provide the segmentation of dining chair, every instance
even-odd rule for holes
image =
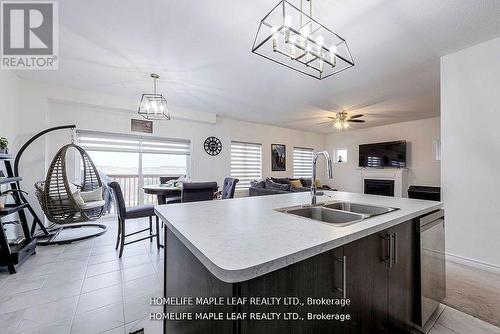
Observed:
[[[178,177],[174,176],[160,176],[159,179],[160,180],[160,184],[165,184],[169,181],[178,179]]]
[[[214,195],[217,191],[218,185],[217,187],[217,182],[184,182],[181,195],[181,203],[190,202],[212,200],[214,199]]]
[[[234,198],[235,191],[236,185],[239,181],[240,180],[236,178],[226,177],[224,180],[223,187],[221,195],[221,199],[229,199]]]
[[[181,202],[181,198],[178,193],[173,195],[164,195],[164,200],[165,204],[170,204],[179,203]],[[176,180],[179,178],[175,176],[161,176],[160,178],[159,176],[160,184],[167,184],[169,181]]]
[[[156,238],[157,246],[158,250],[161,247],[159,237],[160,233],[159,224],[159,220],[154,211],[154,205],[146,204],[148,205],[139,205],[131,207],[126,207],[120,184],[114,180],[107,185],[113,190],[116,208],[118,215],[118,231],[115,249],[117,249],[120,245],[119,257],[121,258],[125,245],[148,239],[152,242],[153,238]],[[141,230],[126,234],[126,220],[131,219],[144,218],[149,217],[149,227]],[[149,230],[149,236],[126,242],[124,238],[141,233]],[[156,234],[153,234],[152,223],[152,218],[156,217]]]

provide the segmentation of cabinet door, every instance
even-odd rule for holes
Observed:
[[[341,293],[336,290],[338,286],[335,277],[339,277],[337,259],[343,248],[339,248],[321,254],[267,274],[241,283],[241,297],[255,297],[260,296],[271,297],[298,297],[305,301],[307,297],[320,298],[341,298]],[[335,321],[308,321],[306,317],[304,321],[291,321],[282,319],[271,321],[262,321],[248,320],[241,323],[240,334],[270,333],[305,334],[330,333],[342,333],[342,323]],[[305,317],[309,313],[334,313],[335,309],[330,306],[287,306],[283,305],[275,306],[264,306],[244,305],[241,311],[246,313],[255,312],[279,312],[283,314],[290,312],[296,312]]]
[[[384,238],[385,233],[379,234],[378,233],[348,244],[344,246],[344,253],[346,264],[346,297],[352,300],[350,309],[351,319],[346,325],[345,333],[384,333],[387,316],[387,288],[388,268],[383,260],[386,255],[386,242]]]
[[[393,236],[393,263],[389,270],[388,289],[388,324],[392,333],[404,332],[407,333],[410,327],[412,317],[414,296],[414,261],[415,257],[414,250],[414,235],[415,231],[413,222],[406,222],[389,229],[388,233]]]

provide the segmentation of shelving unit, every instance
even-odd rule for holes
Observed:
[[[31,255],[35,253],[36,243],[36,239],[32,238],[24,210],[28,208],[29,204],[23,201],[18,193],[13,193],[14,203],[12,204],[7,204],[4,209],[0,209],[0,265],[8,267],[10,273],[16,273],[15,265],[20,264]],[[3,226],[4,224],[3,218],[17,212],[23,230],[24,238],[19,244],[9,245],[9,243]],[[19,182],[23,179],[20,177],[14,177],[11,161],[15,158],[13,155],[5,154],[0,154],[0,163],[4,164],[7,175],[8,176],[0,178],[0,185],[8,184],[12,190],[20,189]]]

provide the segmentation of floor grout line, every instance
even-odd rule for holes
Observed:
[[[77,312],[80,301],[80,297],[81,297],[84,284],[85,280],[85,276],[87,272],[88,268],[89,256],[87,259],[87,264],[85,268],[84,279],[83,277],[82,283],[80,289],[80,293],[79,293],[77,301],[73,315],[71,319],[69,333],[67,334],[71,333],[73,326],[74,320],[76,316],[76,312]],[[94,239],[92,242],[93,245],[94,241]]]

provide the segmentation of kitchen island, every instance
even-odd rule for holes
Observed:
[[[165,256],[166,297],[222,297],[224,301],[219,305],[196,303],[171,303],[166,308],[168,316],[174,317],[180,314],[209,315],[198,320],[174,319],[165,321],[167,333],[261,333],[273,331],[277,333],[327,333],[335,331],[352,333],[405,332],[409,329],[414,312],[415,263],[416,253],[415,243],[416,237],[415,219],[441,209],[443,203],[341,192],[326,192],[324,196],[318,196],[318,203],[339,201],[393,208],[397,210],[363,219],[349,225],[340,226],[281,212],[280,209],[308,204],[310,199],[309,193],[301,193],[157,206],[155,211],[167,226]],[[249,299],[256,297],[276,297],[283,298],[278,304],[250,304]],[[348,300],[350,305],[329,305],[320,301],[310,305],[307,298],[332,300]],[[255,319],[263,314],[269,316],[279,313],[280,319]],[[247,298],[245,303],[230,303],[227,298]],[[224,319],[213,319],[222,314]]]

